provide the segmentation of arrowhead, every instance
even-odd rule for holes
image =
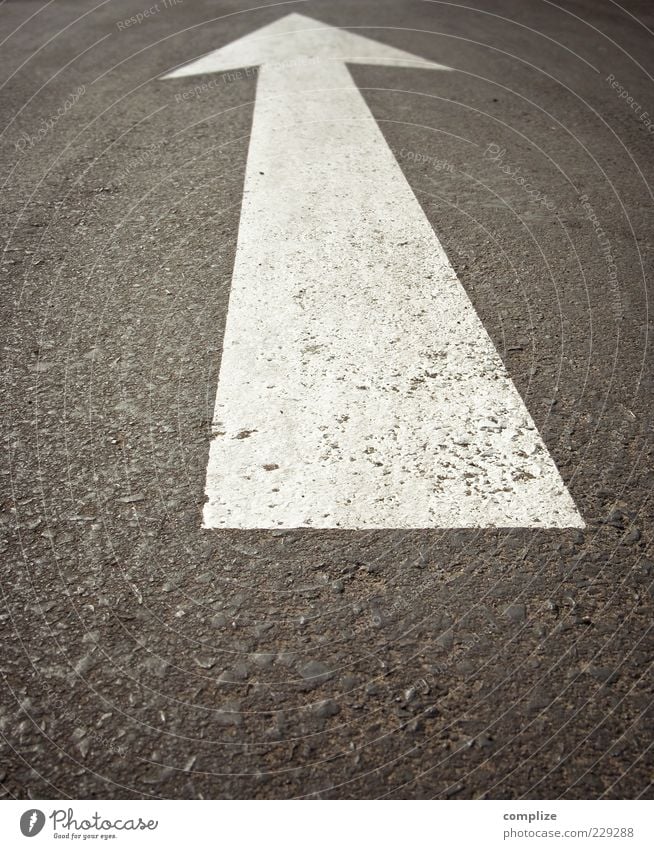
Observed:
[[[294,12],[198,59],[182,66],[161,78],[166,79],[221,72],[271,63],[300,63],[304,60],[335,60],[352,64],[384,64],[445,70],[449,68],[379,42],[321,22]]]

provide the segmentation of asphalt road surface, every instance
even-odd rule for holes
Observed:
[[[654,157],[653,10],[649,3],[606,0],[481,0],[475,4],[389,0],[310,0],[249,7],[240,0],[0,2],[2,105],[2,438],[1,781],[5,798],[653,798],[652,369],[649,339]],[[350,63],[348,70],[526,407],[582,520],[579,527],[455,527],[447,509],[426,527],[202,528],[213,414],[237,243],[259,70],[246,55],[231,71],[162,79],[177,68],[295,12],[452,69]],[[396,298],[400,345],[409,350],[420,327]],[[343,227],[332,178],[315,196]],[[373,352],[380,331],[373,310],[358,330]],[[287,374],[283,390],[290,397],[306,385]],[[278,323],[280,347],[292,333],[284,319]],[[280,164],[304,147],[280,148]],[[331,174],[327,156],[315,164]]]

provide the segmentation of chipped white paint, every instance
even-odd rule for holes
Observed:
[[[238,241],[221,366],[207,476],[205,528],[409,528],[498,526],[583,527],[583,522],[525,406],[344,63],[386,63],[443,68],[392,48],[294,14],[174,72],[174,76],[225,71],[248,65],[260,65]]]

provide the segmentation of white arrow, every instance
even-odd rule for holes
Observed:
[[[294,13],[166,75],[180,77],[260,65],[237,248],[221,365],[207,475],[204,528],[408,528],[508,526],[575,527],[585,526],[524,404],[345,64],[376,63],[448,69],[387,46]]]

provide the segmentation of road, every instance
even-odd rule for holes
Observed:
[[[647,2],[488,0],[473,5],[415,0],[306,0],[250,8],[242,0],[6,2],[0,3],[3,341],[2,556],[0,778],[5,798],[653,798],[652,360],[650,355],[654,120],[653,11]],[[284,284],[309,276],[316,328],[322,317],[346,370],[372,379],[399,350],[420,356],[428,343],[412,279],[421,222],[444,250],[468,316],[463,338],[487,339],[465,364],[491,357],[498,378],[533,424],[568,517],[560,522],[525,519],[550,497],[522,485],[533,473],[509,474],[506,524],[490,510],[459,512],[460,487],[412,525],[431,466],[420,462],[399,486],[400,454],[385,453],[404,513],[325,519],[323,488],[296,522],[293,509],[278,523],[261,491],[291,449],[234,496],[237,513],[202,526],[206,490],[218,498],[230,452],[256,450],[250,434],[271,421],[260,373],[233,353],[220,372],[228,306],[234,342],[256,348],[251,309],[284,351],[295,345],[307,315],[284,300]],[[313,130],[314,159],[291,125],[294,99],[287,96],[283,128],[255,57],[231,42],[295,13],[374,41],[379,52],[412,54],[418,64],[347,63],[331,76],[375,118],[366,131],[375,155],[351,137],[350,171],[335,172],[338,157]],[[360,246],[391,256],[394,286],[407,268],[407,288],[393,299],[384,283],[367,316],[357,302],[346,225],[363,202],[389,209],[381,236],[356,230]],[[274,263],[303,233],[289,233],[289,173],[300,196],[310,185],[316,205],[304,224],[338,234],[339,255],[308,245],[261,279],[275,288],[257,298],[256,250]],[[465,440],[448,424],[461,414],[414,380],[400,404],[418,430],[433,416],[444,427],[444,442],[474,451],[484,428],[471,419]],[[321,393],[309,358],[301,371],[271,366],[301,424],[281,431],[315,438]],[[264,161],[252,127],[257,108],[287,135],[270,162],[274,176],[264,208],[246,166]],[[210,464],[218,423],[213,414],[219,378],[230,415],[238,403],[262,421]],[[286,56],[300,115],[321,77],[319,56]],[[235,65],[182,77],[172,72],[224,47]],[[384,406],[348,393],[348,415],[373,427]],[[352,423],[347,451],[330,457],[338,476],[362,444]],[[471,491],[495,468],[492,457],[471,465],[465,457]],[[397,347],[386,346],[380,313],[398,321]],[[321,282],[323,273],[344,303],[337,316]],[[338,121],[336,96],[324,99],[322,121]],[[368,477],[354,500],[361,505],[375,488]],[[279,64],[274,74],[283,101],[286,69]],[[250,373],[255,389],[238,393]]]

